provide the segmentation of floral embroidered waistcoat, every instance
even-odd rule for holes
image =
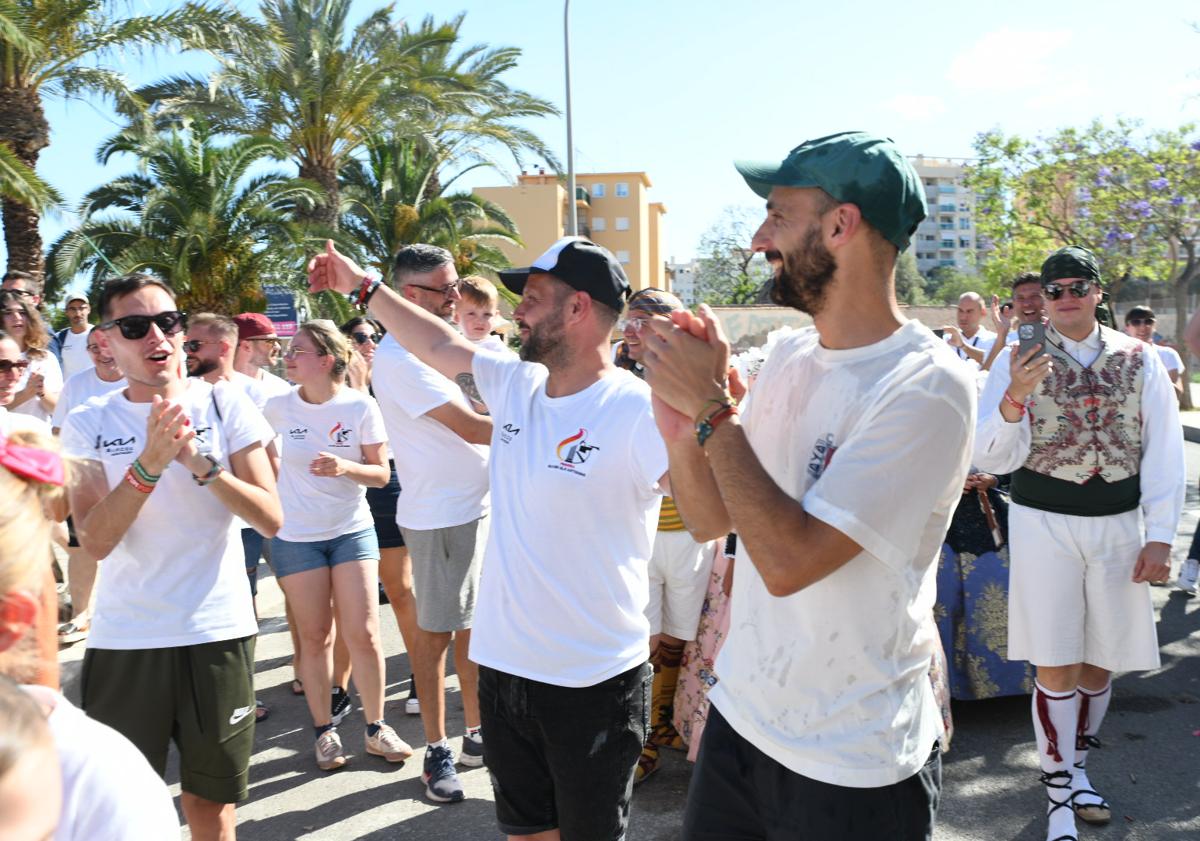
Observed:
[[[1053,359],[1053,370],[1034,394],[1030,412],[1032,447],[1024,467],[1037,473],[1081,485],[1098,475],[1110,484],[1139,474],[1141,458],[1141,396],[1144,379],[1144,343],[1129,336],[1100,326],[1101,352],[1090,366],[1084,367],[1060,346],[1061,339],[1052,328],[1047,328],[1047,348]]]

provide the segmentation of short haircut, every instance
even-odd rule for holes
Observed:
[[[599,321],[611,331],[620,318],[620,311],[604,303],[589,295],[593,311]],[[567,296],[580,291],[553,274],[546,274],[552,281],[552,287],[556,305],[561,305]]]
[[[4,275],[2,281],[17,280],[23,281],[35,294],[41,295],[44,288],[44,282],[32,274],[23,270],[9,269]]]
[[[412,275],[429,273],[454,262],[453,256],[445,249],[437,246],[425,244],[414,244],[400,249],[395,256],[393,264],[392,281],[396,287],[403,286]]]
[[[0,310],[7,309],[11,304],[21,308],[26,325],[24,340],[28,354],[35,357],[40,357],[46,354],[50,345],[50,334],[46,325],[37,309],[24,294],[11,290],[0,290]]]
[[[135,273],[121,276],[108,280],[104,285],[100,293],[98,304],[101,319],[107,321],[111,316],[113,301],[150,286],[155,286],[166,292],[174,302],[176,298],[175,290],[165,281],[150,274]]]
[[[351,358],[351,350],[346,338],[332,321],[327,319],[313,319],[300,325],[297,332],[307,335],[315,346],[319,354],[331,356],[335,362],[329,374],[334,381],[341,381]]]
[[[1151,308],[1143,306],[1134,306],[1127,311],[1124,316],[1125,324],[1128,325],[1131,319],[1136,318],[1151,320],[1155,320],[1155,314]]]
[[[202,328],[216,335],[229,344],[231,348],[236,348],[238,341],[238,327],[232,318],[214,313],[204,312],[188,317],[188,330],[191,331],[197,328]]]
[[[984,305],[984,299],[980,294],[973,291],[968,291],[961,294],[959,298],[960,304],[965,298],[977,304],[982,308]]]
[[[1019,286],[1029,283],[1037,283],[1040,287],[1041,283],[1041,278],[1039,273],[1030,271],[1025,271],[1016,276],[1010,284],[1010,288],[1015,290]]]
[[[1002,301],[1000,305],[1000,309],[1011,308],[1014,306],[1014,302],[1010,299]]]
[[[464,300],[475,305],[498,307],[499,295],[496,287],[489,279],[476,275],[471,275],[460,279],[459,291]]]

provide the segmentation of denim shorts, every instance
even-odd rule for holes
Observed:
[[[479,691],[486,763],[491,772],[498,823],[502,832],[512,835],[532,834],[558,828],[562,837],[580,841],[621,841],[626,835],[635,766],[649,730],[651,667],[644,664],[590,687],[568,688],[535,681],[479,666]]]
[[[277,578],[325,567],[332,567],[349,562],[379,559],[379,547],[374,528],[368,528],[357,532],[326,540],[303,542],[286,541],[276,537],[271,540],[272,563]]]

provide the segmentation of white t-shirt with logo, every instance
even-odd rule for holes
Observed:
[[[548,369],[507,354],[476,353],[472,364],[477,383],[494,421],[490,471],[493,493],[492,520],[472,632],[471,658],[479,664],[534,680],[566,687],[591,686],[647,660],[649,627],[645,612],[649,596],[648,569],[662,496],[658,482],[667,469],[667,451],[653,419],[649,387],[626,371],[614,369],[588,388],[571,395],[551,399],[545,392]]]
[[[104,574],[100,576],[89,646],[101,649],[141,649],[183,646],[255,635],[257,626],[246,580],[243,548],[233,515],[209,487],[198,486],[186,468],[173,460],[121,540],[104,561]],[[68,413],[62,429],[63,450],[73,458],[101,462],[110,489],[123,481],[126,470],[145,447],[145,434],[151,403],[131,403],[120,390],[92,399]],[[241,391],[221,382],[215,387],[199,379],[190,379],[181,401],[195,431],[198,451],[211,454],[229,470],[230,454],[274,437],[261,414]]]
[[[87,716],[60,694],[43,686],[23,686],[23,690],[44,705],[52,707],[47,722],[53,736],[62,774],[63,799],[55,841],[166,841],[180,838],[180,822],[167,787],[134,744],[116,730]]]
[[[768,358],[752,390],[742,419],[748,440],[764,469],[787,495],[802,502],[807,513],[848,535],[864,550],[833,573],[791,596],[772,596],[740,540],[728,635],[715,666],[718,680],[709,697],[738,733],[791,771],[823,782],[848,787],[882,787],[913,776],[927,760],[943,726],[928,675],[937,636],[931,617],[936,595],[936,560],[969,467],[976,403],[972,372],[925,327],[912,320],[883,341],[864,347],[836,351],[821,347],[815,328],[796,331],[781,341]]]
[[[962,337],[964,344],[980,350],[984,355],[984,360],[997,339],[997,335],[986,328],[980,326],[973,337],[967,338],[964,334]],[[971,362],[978,367],[980,364],[971,359],[963,349],[951,347],[960,359]],[[951,333],[946,333],[943,338],[946,343],[950,343]]]
[[[123,377],[113,382],[106,382],[97,375],[96,369],[92,367],[69,378],[64,385],[59,397],[51,422],[52,428],[61,429],[68,413],[91,398],[124,389],[128,384]]]
[[[63,386],[62,370],[56,357],[50,351],[46,351],[39,356],[30,355],[26,352],[20,353],[20,358],[29,361],[30,365],[23,370],[14,390],[21,391],[27,386],[30,376],[35,373],[42,374],[44,390],[51,392],[60,392]],[[51,413],[44,410],[39,398],[35,395],[18,406],[9,408],[14,413],[27,415],[47,423],[51,422]]]
[[[488,447],[468,443],[449,428],[426,415],[430,411],[451,402],[470,408],[460,387],[407,351],[389,334],[380,342],[372,363],[372,387],[381,408],[404,501],[397,507],[396,521],[400,527],[416,530],[429,530],[461,525],[478,519],[488,513]]]
[[[64,380],[69,380],[72,376],[95,366],[87,349],[87,342],[91,328],[87,327],[81,333],[75,333],[68,328],[63,336],[60,346],[62,358],[62,373]]]
[[[266,404],[265,417],[282,441],[280,473],[277,481],[285,519],[277,537],[292,542],[310,542],[327,540],[372,528],[373,521],[366,498],[366,487],[348,477],[314,476],[309,469],[309,464],[323,452],[354,462],[362,463],[362,445],[386,443],[387,438],[379,408],[373,398],[352,388],[342,387],[333,398],[321,404],[306,403],[296,387],[287,394],[271,398]]]

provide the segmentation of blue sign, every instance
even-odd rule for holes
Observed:
[[[298,316],[294,292],[287,287],[263,285],[263,289],[267,300],[265,315],[273,322],[277,335],[281,337],[291,337],[296,334],[298,326]]]

